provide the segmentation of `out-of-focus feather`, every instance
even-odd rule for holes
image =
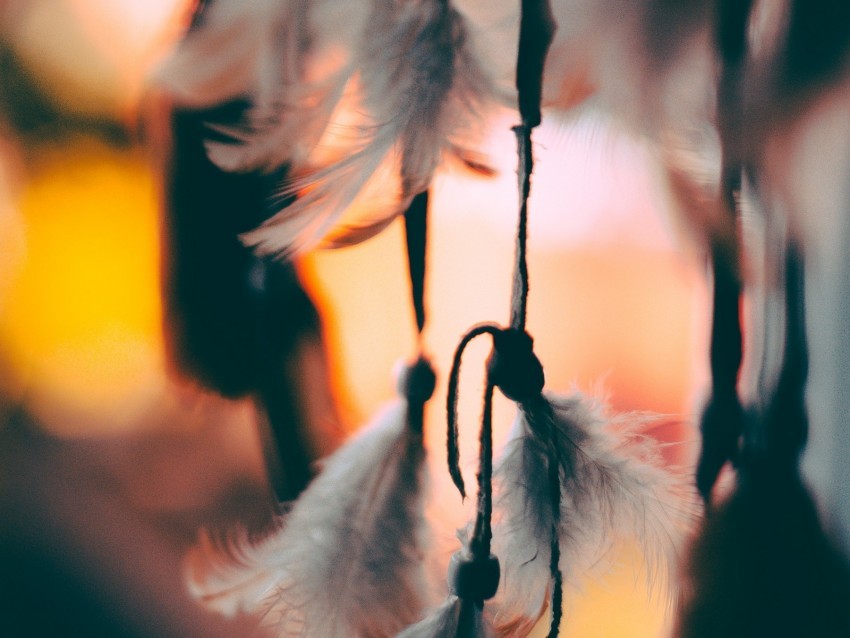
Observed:
[[[444,603],[430,613],[427,617],[398,634],[397,638],[489,638],[493,635],[492,630],[483,615],[481,609],[473,602],[463,600],[452,594]]]
[[[227,617],[233,617],[240,613],[253,613],[273,588],[278,578],[276,571],[258,563],[254,551],[254,544],[241,529],[234,539],[224,545],[216,543],[206,532],[202,532],[198,542],[187,555],[184,566],[186,583],[190,595],[209,609]]]
[[[555,523],[548,478],[549,466],[554,453],[560,466],[561,480],[559,538],[561,556],[560,566],[565,582],[576,583],[582,576],[605,565],[604,558],[617,538],[627,535],[640,540],[651,577],[676,568],[679,543],[695,518],[697,499],[686,474],[664,468],[657,441],[639,432],[646,424],[647,416],[629,415],[610,419],[591,401],[578,393],[565,397],[550,395],[523,404],[505,453],[496,470],[500,520],[494,528],[494,550],[502,558],[503,584],[493,606],[496,610],[493,622],[502,635],[517,635],[514,628],[534,622],[546,609],[550,577],[552,530]]]
[[[423,568],[423,522],[422,493],[424,450],[421,437],[407,425],[407,404],[401,401],[393,405],[370,426],[325,461],[322,471],[285,516],[281,530],[254,546],[243,540],[232,547],[228,558],[214,559],[210,579],[193,583],[192,590],[198,599],[211,601],[217,609],[263,613],[263,624],[280,636],[369,637],[392,636],[419,618],[428,601],[426,580]]]
[[[397,197],[383,206],[379,215],[390,218],[404,211],[412,196],[426,189],[444,152],[462,144],[463,135],[471,126],[487,93],[488,85],[467,49],[465,29],[460,15],[444,0],[422,0],[406,3],[377,0],[354,56],[353,73],[356,88],[353,99],[362,119],[349,126],[331,123],[341,158],[313,168],[309,157],[304,176],[294,181],[287,189],[300,194],[297,200],[258,229],[244,235],[244,240],[265,254],[281,253],[311,245],[329,231],[338,219],[355,201],[378,170],[388,166],[401,174],[401,187]]]

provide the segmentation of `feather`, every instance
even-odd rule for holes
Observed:
[[[189,594],[209,609],[227,617],[233,617],[241,613],[253,613],[275,585],[278,576],[275,570],[269,569],[259,561],[253,547],[256,543],[251,541],[245,531],[240,529],[230,541],[223,545],[214,541],[210,534],[202,530],[198,543],[189,551],[184,562],[184,578]]]
[[[464,600],[455,595],[450,595],[444,603],[430,613],[427,617],[398,634],[397,638],[488,638],[493,635],[492,630],[482,612],[481,608],[476,603]]]
[[[216,608],[263,613],[263,623],[281,636],[370,637],[391,636],[417,619],[427,603],[427,590],[423,564],[423,511],[422,494],[424,450],[421,435],[408,426],[406,402],[398,401],[372,424],[325,461],[322,471],[285,516],[281,530],[254,546],[243,541],[230,550],[230,565],[215,564],[210,580],[193,583],[193,592],[199,599],[214,601]]]
[[[376,0],[353,59],[352,76],[356,85],[352,95],[357,117],[352,124],[338,123],[334,114],[328,130],[336,136],[327,143],[337,144],[336,159],[316,166],[315,157],[309,158],[303,175],[287,187],[287,192],[299,192],[299,199],[259,228],[244,235],[244,240],[265,255],[306,248],[318,241],[355,202],[379,170],[401,174],[400,191],[380,206],[380,218],[390,218],[404,211],[411,197],[427,188],[444,153],[464,144],[464,138],[486,97],[488,84],[467,50],[462,17],[444,0],[424,0],[402,3],[391,0]],[[377,220],[366,225],[380,225]]]
[[[248,99],[251,105],[241,125],[210,124],[211,128],[230,140],[225,142],[211,141],[207,145],[211,160],[227,171],[273,170],[287,163],[303,161],[319,141],[342,98],[353,72],[354,44],[360,39],[369,13],[367,0],[339,3],[328,0],[257,0],[235,1],[219,0],[201,15],[202,21],[187,36],[158,74],[158,82],[180,105],[194,107],[208,107],[236,99]]]
[[[607,419],[600,408],[579,393],[565,397],[547,395],[523,403],[506,450],[496,469],[500,521],[494,528],[494,550],[502,558],[504,579],[500,594],[494,602],[494,624],[501,635],[515,635],[514,628],[531,625],[545,611],[551,574],[550,563],[553,529],[557,527],[560,550],[560,568],[566,582],[572,582],[601,565],[614,541],[622,535],[634,536],[641,542],[651,578],[666,568],[671,575],[677,561],[678,544],[695,517],[697,500],[685,474],[663,468],[657,442],[639,431],[648,418],[630,416]],[[556,520],[548,475],[553,456],[560,467],[560,511]]]

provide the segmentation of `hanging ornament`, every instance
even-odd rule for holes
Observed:
[[[705,529],[695,543],[688,571],[690,583],[677,634],[683,638],[713,638],[763,635],[778,636],[850,636],[850,615],[845,604],[850,594],[850,564],[828,539],[819,522],[816,508],[800,477],[799,460],[806,442],[808,425],[805,400],[808,359],[806,341],[802,252],[793,242],[785,247],[785,340],[784,355],[779,377],[765,406],[753,410],[748,417],[736,483],[731,494],[706,521]]]
[[[483,613],[484,603],[495,595],[499,586],[500,566],[498,558],[491,553],[492,530],[491,526],[492,510],[492,400],[494,385],[487,383],[480,435],[478,483],[477,514],[471,537],[468,542],[463,534],[459,535],[464,547],[452,556],[449,566],[449,596],[443,604],[418,623],[399,634],[399,638],[484,638],[492,635],[492,628]],[[456,452],[456,420],[449,423],[449,440],[454,439]],[[456,481],[460,474],[457,463],[450,460],[450,470]],[[461,494],[465,495],[461,477],[459,487]]]
[[[491,635],[492,629],[484,614],[484,602],[495,595],[499,587],[500,567],[498,558],[491,553],[492,533],[492,479],[493,471],[492,402],[495,383],[488,377],[485,392],[480,436],[477,511],[471,538],[452,558],[449,570],[450,595],[442,605],[423,620],[401,634],[405,638],[480,638]],[[544,60],[556,26],[547,0],[522,0],[516,80],[519,107],[523,125],[517,128],[518,136],[530,143],[530,129],[540,123],[540,100]],[[472,329],[462,340],[455,354],[449,385],[448,453],[449,471],[462,496],[466,496],[458,461],[456,403],[460,362],[464,348],[475,337],[489,330],[490,325]],[[521,201],[520,242],[524,250],[525,224],[530,174],[530,167],[524,174],[521,166],[520,175]],[[524,320],[527,286],[521,293],[514,289],[514,300],[521,296],[519,312]],[[517,266],[525,274],[523,254]],[[542,389],[542,368],[540,368],[540,384]],[[522,279],[527,284],[527,274]],[[531,155],[529,146],[528,161]]]
[[[427,189],[444,153],[465,158],[475,124],[481,122],[482,107],[492,100],[490,85],[469,50],[464,20],[447,0],[320,2],[304,0],[255,0],[251,2],[215,2],[208,21],[190,34],[161,74],[161,82],[176,99],[205,105],[236,97],[249,97],[254,105],[244,126],[218,128],[234,141],[209,144],[211,159],[227,170],[277,169],[288,164],[291,176],[281,191],[298,199],[242,238],[260,254],[284,255],[313,246],[327,236],[326,245],[337,246],[360,242],[379,232],[408,207],[413,197]],[[342,228],[335,228],[343,214],[363,198],[368,196],[368,217],[342,220]],[[224,41],[233,51],[217,51]],[[214,88],[219,77],[226,90]],[[233,84],[234,73],[244,80]]]
[[[415,619],[427,600],[426,583],[422,567],[424,551],[422,497],[424,451],[419,417],[410,414],[420,410],[435,384],[432,370],[422,358],[401,378],[400,389],[404,398],[388,408],[376,421],[326,460],[318,477],[311,483],[282,521],[282,529],[256,545],[239,541],[232,549],[228,563],[214,560],[208,573],[193,575],[193,594],[218,611],[260,613],[265,624],[282,636],[390,636]]]
[[[455,353],[448,391],[448,456],[450,473],[462,496],[466,493],[458,462],[457,433],[457,404],[459,369],[465,347],[474,339],[487,333],[493,339],[493,351],[488,360],[482,431],[489,433],[494,387],[519,406],[519,414],[506,452],[495,472],[502,493],[498,502],[502,515],[493,537],[493,545],[502,560],[503,586],[488,617],[498,635],[525,637],[549,606],[553,610],[548,636],[557,636],[560,627],[564,572],[575,578],[602,558],[618,534],[628,533],[639,536],[652,567],[673,567],[678,539],[694,517],[694,501],[684,473],[672,473],[663,469],[656,442],[640,434],[641,418],[627,426],[618,418],[607,428],[600,410],[582,396],[560,397],[543,393],[545,373],[534,352],[532,337],[525,331],[529,279],[526,258],[528,202],[532,169],[531,130],[540,123],[540,91],[544,60],[554,26],[548,2],[537,0],[523,1],[517,76],[521,124],[514,128],[518,147],[520,200],[516,258],[509,328],[484,323],[466,333]],[[482,464],[478,480],[489,487],[491,469]],[[478,522],[485,509],[488,529],[492,504],[489,499],[479,506]]]
[[[202,543],[188,563],[191,593],[210,607],[225,614],[244,612],[261,615],[263,624],[281,636],[325,636],[329,638],[359,636],[392,636],[418,618],[429,600],[424,564],[425,550],[423,500],[425,450],[423,446],[423,410],[435,387],[435,375],[428,360],[422,355],[402,372],[398,386],[400,398],[370,425],[323,462],[321,472],[282,519],[280,529],[256,544],[243,535],[224,552],[215,551],[209,543]],[[406,224],[412,291],[420,341],[425,322],[424,291],[427,191],[415,197],[406,217]]]

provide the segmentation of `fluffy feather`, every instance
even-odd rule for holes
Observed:
[[[423,564],[423,525],[422,494],[424,450],[421,437],[408,427],[404,401],[392,405],[376,422],[326,460],[323,470],[286,515],[281,530],[254,546],[243,541],[231,549],[229,557],[215,559],[206,581],[193,583],[192,591],[199,599],[213,602],[215,608],[263,613],[263,622],[280,636],[369,637],[392,636],[418,618],[427,603],[427,590]]]
[[[463,600],[452,594],[446,601],[422,620],[398,634],[397,638],[489,638],[493,635],[492,630],[483,615],[481,610],[475,603]]]
[[[384,204],[377,218],[360,226],[356,232],[365,236],[362,226],[381,228],[390,219],[405,209],[411,197],[427,188],[444,152],[459,144],[463,133],[472,123],[489,87],[468,51],[462,17],[444,0],[421,0],[401,3],[394,0],[375,0],[366,28],[357,46],[351,70],[355,87],[351,98],[361,119],[337,125],[335,114],[329,123],[335,136],[329,143],[337,144],[338,159],[317,167],[309,166],[305,175],[292,183],[287,190],[300,193],[297,201],[256,230],[245,235],[244,240],[265,254],[275,254],[309,246],[325,235],[344,212],[355,203],[372,177],[381,169],[401,173],[400,193]],[[307,164],[316,164],[313,157]]]
[[[277,571],[259,562],[254,544],[241,528],[236,534],[235,538],[224,544],[216,542],[206,531],[202,531],[198,543],[190,550],[184,562],[185,581],[190,595],[209,609],[227,617],[233,617],[241,613],[253,613],[273,588],[278,578]]]
[[[511,438],[496,471],[500,520],[494,528],[494,550],[502,559],[503,585],[494,603],[496,629],[503,635],[517,635],[516,628],[529,626],[545,612],[549,587],[552,531],[555,522],[547,472],[554,452],[560,467],[561,487],[559,537],[561,557],[560,566],[565,582],[575,582],[584,574],[605,564],[603,560],[615,540],[622,535],[635,536],[642,544],[651,576],[675,567],[679,542],[695,517],[697,499],[685,475],[663,468],[656,441],[638,431],[647,422],[645,417],[604,418],[601,409],[579,393],[564,397],[550,395],[522,404]]]
[[[352,0],[343,4],[327,0],[219,0],[201,15],[201,21],[187,36],[159,73],[159,83],[180,105],[206,108],[235,99],[248,99],[252,105],[242,125],[222,127],[211,122],[211,127],[230,138],[230,142],[211,142],[208,147],[211,159],[225,170],[275,169],[286,163],[302,163],[321,138],[342,98],[354,70],[355,43],[361,40],[370,9],[371,0]]]

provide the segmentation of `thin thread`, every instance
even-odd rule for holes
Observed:
[[[488,378],[485,390],[479,444],[479,470],[477,474],[478,486],[478,503],[476,520],[473,534],[470,544],[470,549],[475,559],[485,559],[490,556],[492,536],[491,522],[492,516],[492,461],[493,453],[492,430],[492,409],[494,385]]]
[[[527,245],[528,201],[530,194],[531,175],[533,170],[533,159],[531,141],[531,127],[522,124],[512,127],[517,139],[519,207],[516,241],[515,263],[511,301],[511,311],[510,326],[518,330],[524,331],[527,317],[527,303],[529,288],[529,276],[527,262]]]
[[[546,56],[556,28],[549,0],[522,0],[516,78],[521,124],[513,128],[517,141],[519,203],[519,215],[516,242],[516,256],[512,290],[510,327],[525,332],[529,286],[529,276],[527,262],[528,201],[530,193],[533,158],[531,138],[532,129],[540,124],[543,74]],[[554,449],[554,442],[550,441],[549,463],[550,467],[549,476],[554,520],[552,533],[550,570],[552,583],[551,607],[552,617],[548,638],[558,638],[563,594],[560,566],[559,528],[560,500],[561,496],[559,460]]]
[[[548,638],[554,638],[558,637],[562,616],[563,588],[563,577],[560,567],[561,552],[560,547],[561,501],[561,473],[564,463],[554,438],[555,420],[551,404],[543,397],[539,400],[522,404],[531,422],[540,420],[548,424],[546,430],[549,434],[547,462],[548,462],[547,475],[552,521],[550,533],[550,570],[551,592],[550,599],[551,617]]]
[[[406,249],[412,301],[415,316],[417,332],[416,336],[419,360],[414,367],[426,359],[423,353],[423,334],[427,317],[424,299],[425,289],[427,238],[427,223],[429,203],[429,191],[425,190],[414,197],[404,215]],[[407,396],[407,423],[409,430],[422,436],[424,427],[424,407],[427,399],[412,400]]]
[[[454,354],[453,361],[449,377],[447,393],[447,459],[449,472],[455,485],[463,498],[466,498],[465,487],[459,463],[458,428],[458,403],[459,375],[463,352],[469,343],[480,335],[487,334],[494,336],[501,330],[497,325],[489,323],[476,325],[464,334]]]
[[[404,215],[408,268],[411,287],[411,293],[417,328],[417,339],[421,342],[421,338],[426,322],[426,310],[424,300],[426,265],[427,233],[427,221],[429,202],[429,192],[425,190],[414,197]]]

